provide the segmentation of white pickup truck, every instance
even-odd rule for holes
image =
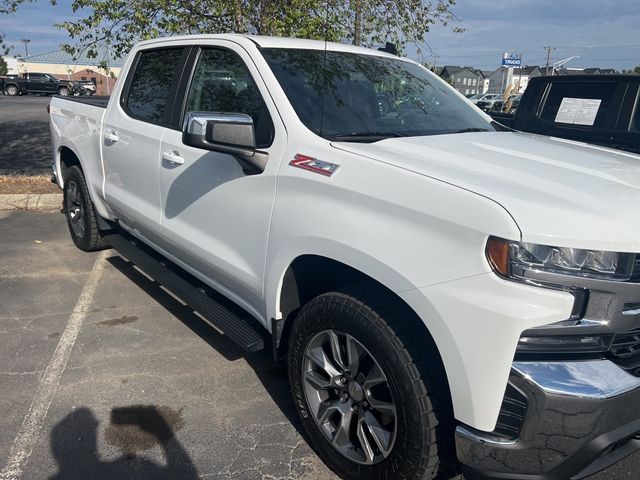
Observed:
[[[226,34],[178,37],[141,42],[130,54],[110,99],[53,98],[50,105],[55,181],[64,191],[64,209],[74,243],[85,252],[112,246],[248,351],[271,347],[276,359],[287,358],[292,395],[311,444],[333,471],[347,479],[430,479],[460,465],[468,478],[539,479],[584,478],[640,448],[640,156],[618,151],[506,130],[419,64],[384,52],[325,42]]]

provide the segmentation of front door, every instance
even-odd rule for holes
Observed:
[[[275,196],[277,167],[282,157],[286,140],[286,133],[256,68],[249,56],[232,42],[219,41],[217,46],[208,46],[200,49],[188,91],[182,118],[186,112],[217,112],[250,114],[254,122],[257,149],[268,153],[269,159],[265,171],[259,174],[248,174],[232,155],[198,149],[182,144],[182,132],[166,129],[161,146],[160,184],[162,201],[163,238],[172,245],[168,248],[178,259],[194,268],[202,279],[243,306],[261,320],[266,321],[262,305],[262,291],[269,224]]]
[[[143,50],[138,53],[118,101],[111,103],[104,122],[102,144],[105,174],[105,193],[107,201],[122,224],[147,240],[157,244],[160,240],[160,219],[161,213],[158,171],[160,141],[166,126],[179,127],[171,124],[171,109],[173,104],[172,89],[178,81],[185,51],[184,46]]]

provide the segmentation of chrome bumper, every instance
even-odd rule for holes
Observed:
[[[620,460],[640,448],[640,378],[631,375],[611,361],[605,360],[558,362],[514,362],[509,382],[526,395],[528,406],[518,438],[510,439],[462,425],[456,428],[456,444],[458,457],[465,471],[465,478],[544,479],[579,479],[592,474]]]
[[[629,392],[640,387],[640,378],[631,375],[614,363],[608,360],[590,360],[586,361],[550,362],[514,362],[512,368],[528,381],[533,383],[546,393],[584,398],[593,398],[606,399]]]

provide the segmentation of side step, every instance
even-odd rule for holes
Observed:
[[[264,349],[264,340],[258,330],[250,324],[255,321],[250,315],[221,295],[219,300],[216,299],[199,289],[191,282],[181,275],[154,257],[154,253],[147,253],[145,246],[138,246],[137,241],[117,233],[111,233],[104,236],[105,241],[109,244],[120,254],[125,257],[152,278],[186,303],[205,318],[228,337],[247,351],[252,352]]]

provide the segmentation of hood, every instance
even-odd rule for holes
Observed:
[[[516,132],[481,132],[445,135],[388,139],[373,143],[358,143],[336,142],[331,144],[336,148],[383,162],[449,183],[492,199],[504,207],[513,217],[522,233],[522,240],[547,245],[631,252],[640,252],[640,156],[628,153],[561,139]]]

